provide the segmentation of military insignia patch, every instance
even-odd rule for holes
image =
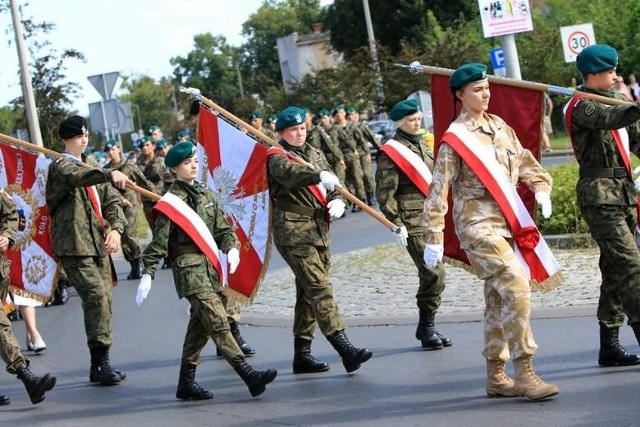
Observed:
[[[590,103],[585,107],[585,115],[589,116],[593,114],[594,113],[596,108],[594,104]]]

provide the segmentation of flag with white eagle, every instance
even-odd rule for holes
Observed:
[[[42,302],[48,301],[52,293],[58,270],[58,263],[53,253],[50,234],[50,218],[45,196],[47,173],[51,160],[43,156],[30,153],[5,144],[0,144],[0,185],[16,204],[19,219],[18,230],[14,245],[5,252],[10,264],[10,290],[13,294],[29,297]]]
[[[230,295],[244,301],[252,300],[266,271],[271,252],[271,232],[269,224],[270,201],[267,174],[267,148],[237,128],[204,107],[200,107],[198,130],[197,154],[199,161],[198,181],[207,186],[217,197],[240,242],[240,263],[234,275],[228,275],[228,266],[223,269],[224,274],[223,283],[227,285],[225,292],[231,290]]]

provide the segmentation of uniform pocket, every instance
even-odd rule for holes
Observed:
[[[202,264],[204,260],[204,256],[201,254],[186,254],[180,256],[176,258],[175,263],[178,268],[183,268],[196,266]]]

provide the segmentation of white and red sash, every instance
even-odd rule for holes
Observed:
[[[203,253],[217,272],[220,281],[223,281],[223,273],[220,260],[218,256],[218,247],[208,227],[197,213],[186,203],[176,195],[168,192],[153,206],[153,209],[161,212],[180,227],[193,241],[196,245]]]
[[[490,193],[502,211],[511,229],[515,244],[514,250],[529,280],[538,284],[542,284],[560,271],[560,267],[547,244],[537,228],[532,218],[514,186],[506,174],[500,172],[502,168],[491,153],[484,149],[484,145],[470,132],[462,124],[452,123],[443,137],[443,141],[451,146],[480,180]]]
[[[629,147],[629,137],[626,128],[610,130],[616,144],[616,147],[622,159],[628,174],[631,178],[631,167]],[[573,96],[563,109],[565,123],[572,145],[574,152],[577,157],[577,148],[573,139],[572,118],[572,114],[575,107],[581,100],[585,96]]]
[[[383,146],[379,149],[384,152],[402,171],[423,194],[426,197],[428,193],[429,187],[432,180],[432,174],[424,161],[415,153],[410,149],[401,143],[392,139],[388,139]]]
[[[320,184],[316,184],[307,186],[307,188],[322,206],[326,209],[327,203],[326,194],[326,189]],[[275,155],[277,154],[282,155],[293,161],[297,157],[292,153],[287,151],[282,148],[273,146],[268,149],[267,154],[269,156]],[[330,219],[327,211],[326,215],[326,219],[328,224],[330,223]]]

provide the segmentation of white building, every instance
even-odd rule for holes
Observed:
[[[277,48],[280,66],[285,92],[290,91],[294,86],[300,82],[305,75],[312,74],[317,70],[333,68],[342,61],[342,56],[332,51],[330,43],[330,32],[322,32],[322,28],[321,24],[314,24],[312,34],[300,35],[296,32],[284,37],[277,39]]]

